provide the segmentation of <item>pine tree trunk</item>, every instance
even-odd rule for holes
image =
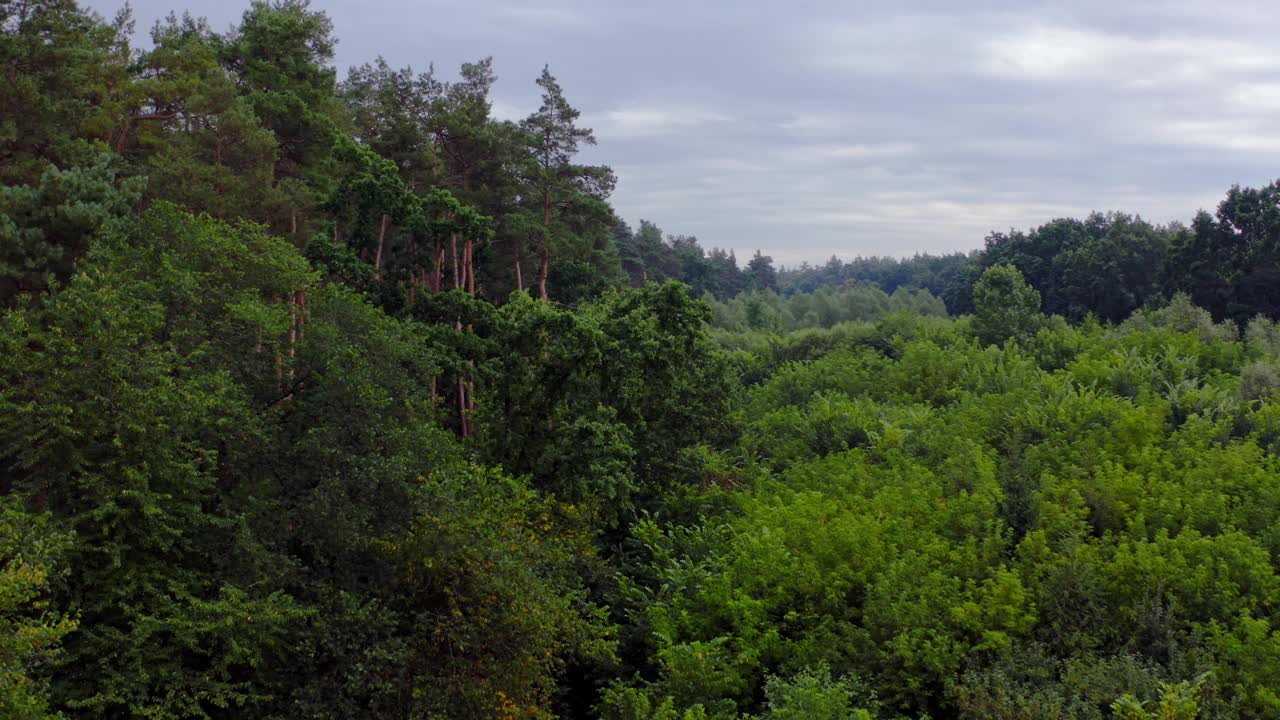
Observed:
[[[223,165],[223,138],[218,134],[215,146],[215,163],[219,170],[215,187],[215,193],[220,199],[224,194],[225,190],[221,169]],[[222,206],[219,202],[219,210],[217,217],[222,220]]]
[[[278,344],[274,355],[274,363],[277,387],[280,392],[283,392],[283,364]],[[273,294],[272,299],[273,305],[279,303],[279,294]]]
[[[545,238],[541,253],[541,258],[539,276],[539,292],[541,301],[548,301],[548,296],[546,288],[549,264],[549,250]]]
[[[517,286],[517,290],[523,291],[523,286],[521,268],[521,263],[519,258],[517,257],[515,261],[515,270]]]
[[[384,246],[384,241],[389,219],[390,218],[385,212],[382,216],[375,258],[375,276],[376,280],[381,281],[382,277],[381,272],[381,268]]]
[[[126,118],[125,122],[115,146],[115,153],[120,154],[122,153],[126,140],[132,124],[132,118]]]
[[[436,250],[436,260],[433,281],[433,292],[438,293],[442,290],[443,270],[445,259],[445,252],[443,244],[438,244]]]
[[[297,294],[299,310],[298,327],[298,342],[303,342],[305,325],[307,319],[306,290],[299,290]]]
[[[551,200],[550,188],[544,190],[544,230],[542,242],[539,278],[539,291],[540,299],[544,302],[548,300],[546,285],[549,263],[549,255]]]
[[[469,435],[469,422],[467,409],[466,388],[466,384],[463,377],[459,375],[458,382],[458,393],[460,425],[461,436],[465,438]]]
[[[289,299],[289,307],[290,321],[288,354],[289,362],[286,372],[287,382],[292,383],[294,372],[294,361],[296,354],[296,346],[298,330],[298,315],[297,296],[295,292]]]
[[[464,241],[464,271],[465,283],[468,294],[475,296],[475,276],[473,258],[473,240],[469,238]]]

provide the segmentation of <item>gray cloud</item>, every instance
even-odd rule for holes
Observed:
[[[516,118],[537,106],[535,76],[547,62],[599,138],[587,159],[612,164],[620,177],[614,205],[627,220],[652,219],[668,231],[698,235],[706,246],[732,247],[743,257],[758,248],[787,264],[842,256],[966,250],[980,245],[985,233],[1108,208],[1136,212],[1154,221],[1188,220],[1197,208],[1212,208],[1231,183],[1260,185],[1280,174],[1280,48],[1272,40],[1280,26],[1270,2],[1149,1],[1049,3],[928,1],[900,3],[799,2],[795,3],[547,0],[413,1],[314,0],[335,21],[340,66],[384,56],[393,64],[447,70],[484,55],[494,54],[499,75],[494,112]],[[174,8],[208,16],[216,28],[231,26],[244,8],[203,0],[181,9],[164,0],[134,0],[141,27]],[[109,0],[94,1],[100,12],[115,11]]]

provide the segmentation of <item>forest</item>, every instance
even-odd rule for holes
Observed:
[[[537,84],[542,104],[521,122],[493,118],[494,61],[484,56],[448,76],[370,61],[338,77],[331,20],[303,0],[254,1],[227,33],[189,15],[170,15],[136,48],[130,11],[106,19],[69,0],[0,0],[0,718],[149,720],[493,718],[635,720],[1260,720],[1280,717],[1280,295],[1280,185],[1229,189],[1217,208],[1165,226],[1117,211],[991,234],[970,254],[840,260],[785,269],[759,250],[747,261],[642,219],[633,230],[609,205],[616,174],[578,157],[596,139],[549,68],[513,68]]]

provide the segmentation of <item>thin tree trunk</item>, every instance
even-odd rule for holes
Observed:
[[[539,291],[540,299],[544,302],[548,300],[546,285],[549,263],[550,220],[551,210],[551,195],[549,187],[544,190],[544,230],[542,242],[539,278]]]
[[[515,261],[515,270],[517,285],[517,289],[522,291],[524,289],[523,286],[521,268],[521,263],[518,256]]]
[[[307,320],[306,290],[299,290],[297,294],[299,310],[298,329],[298,343],[303,342],[305,325]]]
[[[121,154],[123,150],[127,137],[132,125],[132,118],[126,117],[121,133],[115,145],[115,150],[116,154]]]
[[[218,179],[215,188],[216,195],[220,198],[224,195],[225,189],[221,170],[223,166],[223,140],[220,134],[218,134],[215,146],[215,163],[219,170],[218,175]],[[218,218],[222,220],[222,206],[219,202],[219,207]]]
[[[462,437],[467,437],[469,434],[469,424],[467,408],[466,391],[466,384],[463,377],[459,375],[458,384],[458,394],[460,418],[460,428]]]
[[[546,288],[549,264],[549,250],[545,238],[541,253],[541,259],[539,275],[539,292],[541,301],[548,301],[548,296]]]
[[[278,344],[277,343],[274,358],[274,362],[277,386],[280,392],[284,392],[283,375],[283,369],[282,360]],[[278,304],[280,299],[278,294],[273,294],[272,300],[273,304]]]
[[[433,291],[437,293],[441,292],[443,279],[443,270],[445,259],[445,250],[443,244],[438,244],[436,250],[436,260],[433,281]]]
[[[384,247],[384,241],[389,219],[390,218],[385,212],[382,216],[375,258],[375,276],[376,280],[381,281],[382,277],[381,270],[381,266]]]
[[[464,275],[466,279],[466,287],[468,294],[475,296],[475,276],[473,258],[473,240],[469,238],[464,241]]]
[[[294,360],[296,355],[295,351],[298,332],[298,317],[297,294],[295,293],[290,297],[289,304],[290,323],[288,352],[289,364],[286,373],[287,380],[291,384],[294,374]]]

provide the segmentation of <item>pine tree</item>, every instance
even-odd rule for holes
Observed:
[[[532,157],[528,179],[541,212],[541,231],[538,245],[540,258],[538,280],[539,298],[548,300],[547,282],[553,238],[567,233],[562,218],[570,208],[592,200],[603,201],[611,193],[615,183],[614,175],[608,167],[576,165],[572,162],[581,144],[594,145],[596,141],[590,128],[578,128],[576,121],[581,113],[569,104],[549,67],[544,67],[537,84],[543,90],[541,107],[522,123]]]

